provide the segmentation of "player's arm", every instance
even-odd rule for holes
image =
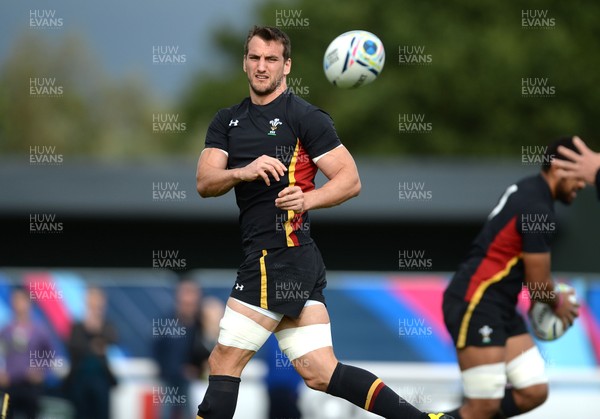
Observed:
[[[279,194],[275,202],[277,207],[286,210],[292,210],[296,212],[300,212],[314,209],[331,207],[342,203],[358,195],[361,189],[361,184],[357,168],[353,158],[347,149],[343,146],[339,146],[325,154],[317,160],[316,165],[329,180],[321,187],[305,193],[297,186],[284,188]]]
[[[277,182],[287,169],[278,159],[264,155],[259,157],[245,167],[232,169],[227,168],[228,155],[222,150],[217,148],[205,148],[201,154],[198,162],[196,176],[197,190],[201,197],[214,197],[222,195],[226,193],[239,183],[243,181],[253,181],[261,177],[267,185],[271,185],[269,176],[272,176]]]
[[[550,252],[538,253],[529,253],[523,252],[522,257],[524,265],[525,279],[528,289],[542,292],[534,292],[533,296],[540,301],[549,304],[554,310],[557,316],[562,320],[565,325],[571,325],[578,314],[578,305],[573,303],[569,300],[568,295],[562,295],[554,290],[555,288],[551,273],[551,256]],[[539,299],[540,296],[548,297],[543,299]]]

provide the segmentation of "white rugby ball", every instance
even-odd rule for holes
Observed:
[[[371,83],[378,77],[382,70],[385,62],[385,50],[382,42],[375,34],[362,30],[353,30],[340,35],[333,40],[325,51],[323,65],[326,77],[334,86],[341,88],[356,88]]]
[[[545,303],[538,301],[533,301],[530,309],[528,313],[531,325],[535,336],[541,340],[550,341],[557,339],[563,335],[568,329],[563,326],[563,323],[557,315],[554,312],[551,306]],[[555,291],[562,293],[570,292],[573,288],[566,284],[560,283],[555,286]],[[576,303],[576,298],[574,294],[570,294],[569,298],[571,302]]]

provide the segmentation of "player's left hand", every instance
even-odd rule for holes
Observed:
[[[277,208],[288,211],[291,210],[297,213],[303,212],[305,203],[304,200],[304,194],[302,190],[299,186],[288,186],[278,193],[278,198],[274,201]]]

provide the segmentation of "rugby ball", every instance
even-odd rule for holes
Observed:
[[[557,339],[563,335],[568,329],[564,327],[563,323],[555,313],[551,306],[545,303],[538,301],[533,301],[528,314],[533,331],[536,337],[545,341],[551,341]],[[563,283],[558,283],[555,288],[555,292],[566,293],[574,289],[570,286]],[[571,302],[576,303],[576,298],[574,294],[570,294],[569,298]]]
[[[341,88],[356,88],[373,82],[379,75],[383,68],[385,60],[385,50],[382,42],[375,34],[362,30],[353,30],[340,35],[333,40],[325,51],[323,65],[326,78],[335,86]]]

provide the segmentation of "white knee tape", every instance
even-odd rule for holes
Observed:
[[[537,347],[534,346],[509,362],[506,366],[508,381],[514,388],[519,389],[525,388],[534,385],[539,384],[548,383],[548,378],[545,373],[545,362]]]
[[[226,307],[224,316],[220,322],[220,333],[217,341],[222,345],[253,351],[257,351],[270,336],[271,332],[260,325],[251,319],[227,307]]]
[[[507,379],[506,374],[506,365],[503,363],[496,363],[483,365],[467,369],[462,372],[462,377],[464,393],[467,398],[474,399],[503,399]]]
[[[285,329],[275,333],[281,350],[292,361],[314,350],[325,347],[332,346],[330,323],[325,324],[316,324],[293,328]]]

